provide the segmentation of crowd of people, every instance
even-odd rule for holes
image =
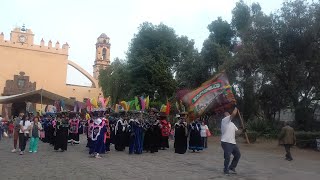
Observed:
[[[29,142],[29,153],[36,153],[38,150],[38,140],[51,145],[55,151],[60,151],[62,152],[67,150],[68,145],[75,145],[80,143],[80,134],[85,134],[87,138],[86,146],[90,155],[96,158],[101,158],[101,154],[109,153],[110,149],[110,145],[113,144],[116,151],[124,151],[128,146],[130,154],[154,153],[169,148],[169,140],[174,138],[174,145],[175,153],[184,154],[188,149],[193,152],[202,150],[207,147],[207,137],[210,132],[206,124],[197,120],[187,123],[187,113],[181,113],[176,116],[177,122],[171,125],[167,118],[166,114],[155,110],[151,110],[147,113],[138,111],[111,113],[110,110],[100,110],[85,114],[71,112],[49,113],[42,116],[38,115],[20,113],[11,123],[12,128],[13,144],[14,148],[12,152],[19,151],[22,156],[25,152],[27,142]]]
[[[100,155],[110,152],[110,145],[113,144],[116,151],[123,151],[129,146],[129,154],[154,153],[169,148],[169,142],[170,136],[174,141],[174,145],[175,153],[182,154],[186,153],[187,149],[193,152],[202,150],[207,147],[207,137],[211,135],[207,125],[203,121],[195,120],[187,123],[188,113],[182,113],[176,115],[177,121],[173,126],[167,120],[167,114],[152,110],[147,113],[138,111],[114,113],[110,113],[110,110],[104,111],[99,110],[86,115],[73,112],[52,113],[41,116],[35,116],[31,113],[26,115],[22,113],[12,121],[6,124],[8,128],[9,136],[13,136],[13,153],[18,151],[18,141],[20,154],[23,155],[29,140],[29,153],[36,153],[38,150],[38,145],[39,139],[51,145],[55,151],[66,151],[69,143],[75,145],[80,143],[80,134],[85,134],[87,138],[86,146],[91,157],[101,158]],[[224,114],[225,116],[221,121],[221,146],[224,152],[224,173],[227,175],[231,173],[236,173],[235,169],[241,156],[239,148],[236,143],[236,135],[239,131],[235,124],[232,122],[238,112],[237,107],[230,114],[227,110]],[[280,142],[284,145],[286,152],[286,160],[291,161],[293,160],[289,149],[295,144],[295,137],[294,130],[286,122],[286,126],[282,128],[280,136]],[[0,133],[1,135],[6,131],[1,116],[0,119]],[[230,157],[232,153],[233,158],[230,164]],[[246,131],[246,129],[242,129],[242,133]]]

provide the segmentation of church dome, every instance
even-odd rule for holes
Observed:
[[[108,36],[104,33],[103,33],[98,37],[101,38],[108,38]]]

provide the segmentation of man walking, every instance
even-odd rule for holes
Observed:
[[[236,173],[235,169],[238,163],[241,156],[240,151],[237,145],[236,144],[235,136],[238,129],[232,121],[237,114],[238,110],[235,106],[235,108],[230,116],[229,112],[224,112],[225,117],[222,119],[221,124],[221,134],[222,132],[221,139],[221,145],[223,149],[224,153],[224,171],[225,175],[229,175],[230,173],[235,174],[237,174]],[[230,165],[230,159],[231,153],[234,157],[232,161]]]
[[[13,153],[17,151],[17,145],[19,137],[20,126],[20,122],[24,114],[25,113],[20,113],[18,117],[16,119],[15,117],[14,126],[14,133],[13,131],[14,135],[14,149],[10,152],[14,152]]]
[[[282,129],[279,138],[279,143],[283,145],[284,145],[286,153],[285,158],[286,160],[290,161],[294,160],[293,159],[291,155],[290,148],[296,143],[296,139],[294,130],[291,126],[290,128],[289,122],[285,122],[285,126]]]

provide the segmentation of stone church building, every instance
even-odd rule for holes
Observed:
[[[4,39],[4,34],[0,33],[0,61],[1,65],[0,72],[0,96],[9,96],[28,92],[41,89],[51,92],[64,97],[83,102],[85,98],[90,98],[97,97],[102,94],[101,88],[99,87],[98,82],[99,70],[107,68],[110,64],[110,48],[109,37],[103,33],[97,38],[95,60],[93,66],[93,76],[86,71],[72,60],[68,59],[69,46],[67,43],[60,45],[59,42],[54,43],[50,41],[46,44],[44,40],[42,39],[39,44],[34,42],[34,34],[30,29],[26,29],[24,26],[21,28],[14,28],[11,32],[9,40]],[[68,65],[73,67],[91,81],[91,86],[84,86],[67,84],[67,69]],[[10,113],[15,104],[4,104],[0,105],[0,113],[4,117],[9,117],[14,114]]]

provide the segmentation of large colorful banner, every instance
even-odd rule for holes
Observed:
[[[188,106],[188,111],[192,113],[197,117],[198,117],[207,112],[222,112],[226,110],[224,109],[229,109],[236,101],[234,96],[232,92],[232,89],[229,83],[229,81],[225,73],[223,72],[217,75],[213,78],[203,83],[200,87],[193,91],[183,96],[182,100],[184,104]]]

